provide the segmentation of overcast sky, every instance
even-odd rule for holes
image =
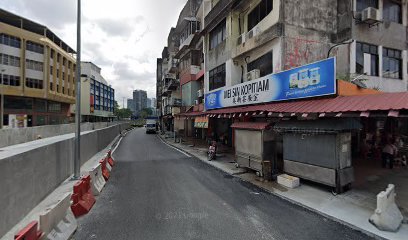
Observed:
[[[161,56],[161,52],[167,41],[167,37],[171,27],[176,25],[178,16],[187,0],[82,0],[82,60],[93,62],[102,68],[102,75],[116,90],[116,99],[121,106],[123,97],[130,98],[134,89],[143,89],[147,91],[150,98],[155,97],[156,65],[156,59]],[[74,49],[76,49],[76,8],[77,0],[0,0],[0,7],[48,27]]]

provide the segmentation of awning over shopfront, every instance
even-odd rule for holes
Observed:
[[[185,113],[182,113],[177,115],[177,117],[195,117],[204,116],[207,114],[204,112],[189,112]]]
[[[294,133],[315,132],[313,133],[320,132],[338,132],[354,130],[359,130],[363,127],[360,122],[354,119],[338,119],[334,120],[330,119],[321,119],[317,121],[283,121],[276,123],[273,129],[279,132],[290,132]]]
[[[231,125],[231,128],[240,129],[258,130],[264,130],[269,128],[270,127],[270,123],[264,122],[236,122]]]
[[[323,115],[330,113],[335,113],[336,116],[341,117],[341,113],[354,112],[358,112],[362,114],[361,116],[368,116],[370,111],[389,111],[389,116],[398,116],[398,111],[404,110],[408,110],[408,92],[404,92],[400,93],[386,93],[371,95],[349,96],[340,96],[333,98],[320,99],[296,101],[273,103],[241,107],[218,109],[205,112],[212,117],[227,114],[234,114],[259,112],[268,113],[269,117],[273,113],[280,114],[284,113],[295,114],[308,114],[315,113]]]

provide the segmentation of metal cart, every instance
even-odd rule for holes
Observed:
[[[277,173],[277,162],[278,158],[282,153],[282,148],[280,142],[280,136],[272,130],[269,123],[261,122],[239,122],[232,124],[231,129],[232,127],[234,131],[235,161],[237,167],[242,167],[251,169],[256,171],[258,176],[264,177],[266,179],[271,179],[273,174]]]

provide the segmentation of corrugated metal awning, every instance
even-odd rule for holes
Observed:
[[[231,125],[231,128],[241,129],[258,130],[264,130],[270,128],[270,123],[264,122],[236,122]]]
[[[206,113],[211,114],[225,114],[254,112],[259,111],[279,113],[302,113],[300,114],[309,113],[336,113],[336,114],[348,112],[359,112],[382,111],[389,111],[408,110],[408,92],[403,92],[399,93],[386,93],[371,95],[347,96],[339,96],[335,98],[318,99],[284,102],[280,102],[240,107],[211,110]]]
[[[363,127],[360,122],[354,119],[348,119],[342,118],[344,119],[335,119],[337,120],[329,119],[324,119],[309,121],[283,121],[276,123],[273,129],[278,131],[285,132],[291,132],[310,131],[314,132],[329,131],[337,132],[355,130],[359,130]]]

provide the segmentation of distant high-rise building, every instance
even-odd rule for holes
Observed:
[[[135,107],[134,100],[132,99],[127,99],[127,109],[131,110],[131,111],[134,115],[135,111]]]
[[[147,96],[147,92],[143,90],[135,90],[133,93],[134,107],[135,111],[135,115],[139,115],[141,110],[144,110],[142,109],[146,108]]]
[[[147,98],[146,103],[146,108],[151,108],[152,102],[151,98]]]
[[[151,107],[155,109],[156,108],[156,104],[157,104],[156,98],[152,98],[151,101]]]

